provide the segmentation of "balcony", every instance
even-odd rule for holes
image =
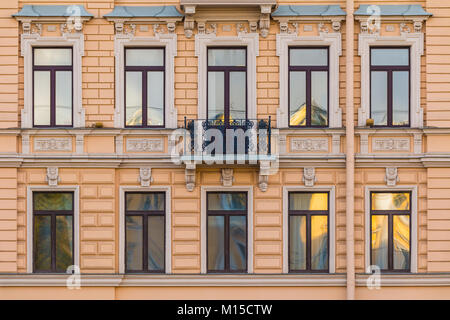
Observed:
[[[268,119],[232,119],[228,121],[221,119],[184,119],[184,132],[182,154],[182,161],[193,161],[199,163],[203,162],[208,163],[223,163],[224,160],[227,164],[238,163],[256,163],[261,160],[268,161],[276,160],[272,150],[272,124],[270,116]]]

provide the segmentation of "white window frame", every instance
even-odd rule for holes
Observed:
[[[54,187],[42,186],[27,186],[27,227],[26,225],[27,238],[26,242],[27,248],[27,273],[33,273],[33,202],[33,192],[60,192],[62,191],[73,192],[74,199],[73,216],[73,229],[74,233],[73,237],[74,255],[73,257],[74,265],[80,267],[80,235],[79,220],[80,210],[79,203],[80,205],[79,186],[58,186]]]
[[[85,128],[85,111],[82,105],[82,56],[84,56],[84,35],[81,33],[64,33],[63,36],[55,37],[43,37],[38,34],[21,34],[21,54],[24,58],[24,107],[21,112],[21,128],[33,128],[33,47],[72,47],[73,61],[72,67],[73,69],[73,105],[72,109],[73,115],[73,128]]]
[[[237,36],[223,37],[218,37],[212,33],[210,34],[196,34],[195,39],[195,54],[198,58],[198,119],[206,119],[207,111],[207,51],[209,47],[220,46],[247,46],[247,115],[248,119],[257,119],[257,88],[256,84],[257,80],[256,69],[256,57],[259,56],[259,33],[241,33]]]
[[[311,187],[299,186],[285,186],[283,189],[283,273],[289,273],[289,225],[288,221],[289,217],[289,192],[329,192],[329,206],[328,210],[329,228],[329,273],[326,274],[335,274],[336,246],[335,236],[336,230],[336,206],[335,201],[336,197],[335,192],[335,186],[315,186]]]
[[[358,111],[358,126],[366,126],[366,120],[370,118],[370,68],[371,64],[370,59],[370,49],[379,46],[399,46],[410,47],[410,77],[411,81],[410,88],[410,128],[423,128],[423,108],[421,108],[421,57],[424,53],[424,36],[423,32],[413,33],[402,32],[400,36],[381,36],[378,34],[359,34],[359,42],[358,53],[361,58],[361,105]]]
[[[127,47],[165,47],[165,123],[164,128],[177,129],[177,110],[175,106],[174,94],[175,90],[174,60],[177,55],[177,34],[159,34],[154,37],[136,37],[129,35],[124,35],[120,34],[115,36],[115,80],[116,86],[114,124],[116,128],[125,128],[125,95],[125,75],[124,71],[125,69],[124,52]]]
[[[201,189],[201,274],[207,274],[207,228],[207,192],[247,192],[247,267],[247,274],[253,274],[253,237],[254,239],[253,232],[253,186],[236,186],[228,187],[206,186],[202,186]]]
[[[366,186],[365,189],[365,271],[368,272],[370,266],[371,238],[370,221],[371,217],[370,198],[371,192],[376,191],[388,192],[411,191],[411,196],[410,202],[411,208],[411,232],[410,237],[411,243],[410,254],[411,258],[410,273],[417,273],[417,263],[418,229],[417,217],[418,207],[417,186],[407,186],[400,185],[391,187],[379,186]]]
[[[125,192],[165,192],[165,269],[164,274],[170,274],[172,270],[172,266],[171,262],[172,260],[171,221],[172,220],[171,213],[171,186],[152,186],[150,187],[120,186],[119,191],[119,274],[125,274]]]
[[[342,54],[342,48],[341,33],[322,33],[318,36],[300,37],[294,34],[277,34],[276,39],[276,53],[279,58],[280,96],[280,106],[277,110],[277,128],[288,128],[289,126],[289,52],[289,47],[314,46],[318,46],[329,47],[329,113],[328,118],[329,124],[329,128],[342,128],[342,111],[339,105],[339,58]]]

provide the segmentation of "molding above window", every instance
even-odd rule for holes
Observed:
[[[66,191],[73,192],[73,201],[74,205],[73,210],[73,249],[73,261],[74,265],[80,267],[80,227],[79,229],[80,221],[80,211],[79,207],[80,199],[79,192],[80,186],[57,186],[53,187],[43,186],[27,186],[27,196],[26,229],[26,244],[27,248],[26,253],[26,265],[27,273],[33,273],[33,192],[37,191],[42,192],[57,192]]]
[[[411,205],[411,229],[410,227],[411,232],[410,237],[411,241],[410,254],[411,258],[410,273],[418,273],[418,256],[417,252],[418,246],[418,186],[411,186],[397,185],[392,187],[380,186],[365,186],[365,202],[364,206],[365,210],[365,218],[364,222],[365,232],[365,248],[364,252],[365,266],[365,271],[367,272],[370,265],[371,243],[371,232],[370,227],[371,213],[370,202],[371,192],[376,191],[390,192],[407,191],[411,191],[411,197],[410,201]]]
[[[321,32],[319,36],[301,37],[293,33],[282,33],[276,35],[276,53],[280,58],[279,68],[280,84],[280,106],[277,110],[277,128],[289,128],[289,82],[288,78],[289,58],[289,46],[329,46],[329,113],[328,117],[329,121],[329,128],[338,128],[342,127],[342,111],[339,105],[339,58],[342,54],[342,48],[341,33],[337,32],[331,33]]]
[[[228,37],[218,37],[215,33],[207,34],[196,34],[195,39],[195,54],[198,58],[198,95],[199,99],[197,119],[206,119],[207,111],[207,51],[208,47],[221,46],[247,46],[247,86],[248,90],[247,95],[247,119],[257,119],[257,109],[256,84],[257,80],[256,75],[256,57],[259,56],[259,33],[251,33],[239,32],[238,36]]]
[[[411,81],[410,86],[410,128],[423,128],[424,122],[423,108],[421,108],[421,57],[424,53],[424,34],[421,32],[409,33],[411,32],[401,32],[401,36],[382,36],[378,33],[370,33],[364,32],[359,34],[359,42],[358,53],[361,58],[361,105],[358,111],[358,126],[366,126],[366,120],[370,118],[370,48],[378,46],[406,46],[411,48],[410,53],[410,77]]]
[[[115,65],[115,79],[116,85],[114,122],[115,128],[124,128],[124,122],[125,106],[124,102],[125,84],[125,77],[124,70],[125,66],[124,55],[124,51],[126,47],[165,47],[165,123],[164,128],[177,128],[177,110],[175,106],[174,92],[175,90],[174,81],[174,59],[177,54],[177,35],[174,33],[158,33],[153,37],[136,37],[130,33],[128,34],[116,34],[115,39],[115,46],[114,50],[116,62]]]
[[[59,37],[43,37],[36,33],[21,34],[21,54],[24,58],[24,107],[21,112],[21,128],[33,128],[33,47],[67,47],[69,46],[73,48],[73,127],[78,128],[85,128],[85,111],[82,105],[82,56],[84,56],[84,34],[76,32],[74,33],[64,33]]]
[[[283,273],[289,274],[289,233],[289,192],[329,192],[329,206],[328,210],[329,228],[329,273],[325,274],[326,275],[335,273],[336,247],[335,235],[336,231],[336,205],[335,186],[316,186],[312,187],[300,186],[285,186],[283,189],[283,214],[282,218],[283,232]]]
[[[172,240],[171,231],[172,233],[171,212],[171,186],[153,186],[149,187],[129,186],[120,186],[119,189],[119,255],[119,274],[125,274],[125,200],[125,192],[165,192],[165,273],[170,275],[172,271],[172,250],[171,248]],[[136,179],[136,183],[138,183],[138,179]]]

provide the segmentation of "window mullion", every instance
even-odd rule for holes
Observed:
[[[56,124],[56,76],[56,72],[54,69],[50,69],[50,75],[51,73],[50,80],[51,99],[50,104],[50,126],[55,126]]]
[[[306,246],[307,250],[306,263],[306,270],[312,271],[311,270],[311,264],[312,266],[311,259],[311,217],[310,213],[305,215],[306,219]]]
[[[147,128],[148,124],[148,109],[147,104],[148,98],[147,100],[148,90],[147,80],[148,78],[148,70],[143,70],[142,73],[142,126]]]
[[[51,271],[56,272],[56,216],[55,214],[51,214]]]
[[[146,272],[148,271],[148,217],[147,213],[142,215],[143,221],[143,267],[143,271]]]
[[[388,217],[388,268],[389,270],[393,270],[394,269],[393,264],[393,214],[389,214]]]
[[[311,97],[312,94],[311,89],[312,88],[311,83],[311,71],[309,68],[306,72],[306,125],[307,127],[311,127],[311,122],[312,124],[311,118],[311,114],[312,114],[311,110],[312,106]]]
[[[388,126],[393,126],[393,77],[393,72],[391,68],[389,71],[388,69],[388,79],[387,83],[388,89],[388,108],[387,112],[388,118]]]

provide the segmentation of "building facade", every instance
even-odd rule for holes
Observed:
[[[0,6],[0,298],[203,299],[379,299],[450,298],[450,4],[444,0],[375,1],[195,0],[92,0],[68,1],[10,0]]]

